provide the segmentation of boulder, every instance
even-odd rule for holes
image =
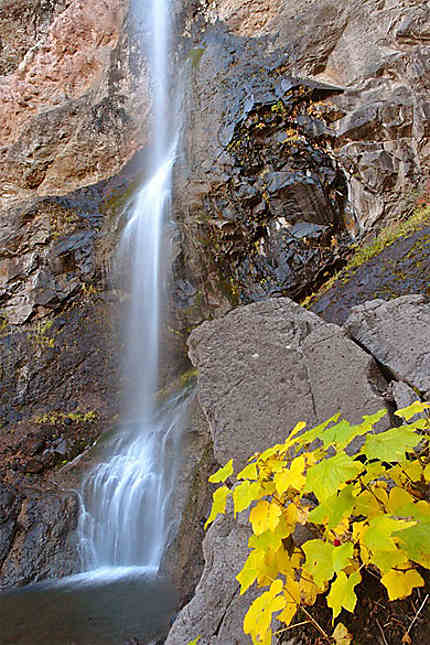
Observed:
[[[371,413],[387,406],[384,396],[387,385],[373,358],[358,347],[339,326],[325,323],[317,316],[305,310],[287,298],[278,298],[238,308],[221,319],[204,323],[193,332],[188,341],[191,360],[198,369],[199,399],[208,421],[214,444],[215,459],[221,465],[233,457],[238,465],[246,463],[249,456],[285,438],[298,421],[305,420],[309,425],[320,422],[338,412],[352,422],[358,423],[364,413]]]
[[[397,381],[403,381],[418,392],[428,395],[430,391],[430,305],[424,297],[419,295],[409,295],[387,302],[380,300],[374,300],[353,308],[345,324],[346,328],[354,340],[375,357],[382,367]]]
[[[203,645],[247,645],[250,638],[243,633],[242,625],[244,616],[250,604],[257,595],[254,589],[241,596],[239,584],[235,578],[248,555],[247,543],[251,533],[247,523],[246,512],[239,514],[235,520],[231,511],[224,517],[219,517],[209,529],[203,541],[203,552],[206,564],[201,578],[190,603],[184,607],[176,619],[166,641],[166,645],[185,645],[200,635],[199,643]]]

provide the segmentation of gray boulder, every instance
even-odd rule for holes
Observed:
[[[244,464],[250,455],[284,439],[299,420],[306,420],[309,425],[320,422],[339,411],[352,422],[359,422],[363,413],[372,413],[386,405],[383,395],[387,385],[374,360],[354,343],[340,327],[325,323],[317,316],[305,310],[287,298],[279,298],[249,305],[235,310],[222,319],[204,323],[192,333],[189,340],[190,358],[199,371],[199,400],[208,420],[214,444],[215,459],[221,464],[233,457],[238,464]]]
[[[376,358],[379,363],[392,375],[393,379],[404,382],[421,393],[430,393],[430,306],[423,296],[415,295],[401,297],[388,302],[381,300],[374,300],[353,308],[351,313],[346,322],[345,326],[352,338]]]
[[[371,413],[385,406],[383,393],[387,386],[373,359],[356,345],[340,327],[325,322],[285,297],[238,308],[221,319],[203,323],[189,338],[190,358],[199,371],[199,401],[208,421],[214,444],[215,460],[222,463],[233,457],[240,466],[251,454],[283,439],[299,419],[311,424],[321,421],[339,411],[352,422],[359,422],[363,413]],[[179,614],[169,634],[166,645],[185,645],[199,635],[201,645],[246,645],[250,639],[242,632],[243,617],[258,591],[252,588],[241,597],[236,577],[247,557],[249,530],[246,511],[234,520],[231,513],[217,519],[208,531],[203,543],[205,568],[192,600]],[[381,422],[381,430],[388,427]]]

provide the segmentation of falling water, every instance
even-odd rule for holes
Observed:
[[[82,497],[84,505],[79,526],[84,570],[91,570],[104,567],[140,567],[156,572],[172,528],[168,511],[175,480],[174,457],[178,449],[179,435],[178,428],[184,415],[184,403],[178,402],[158,411],[153,403],[158,380],[160,318],[162,309],[163,259],[162,241],[164,224],[169,213],[171,196],[171,178],[176,152],[176,138],[168,125],[170,117],[168,76],[169,26],[169,0],[148,0],[150,6],[143,6],[150,17],[152,38],[149,49],[153,80],[153,143],[150,165],[152,176],[142,188],[123,234],[119,250],[120,264],[130,268],[130,282],[125,343],[126,347],[123,370],[127,384],[124,400],[123,420],[118,435],[113,439],[105,458],[89,475],[83,485]]]

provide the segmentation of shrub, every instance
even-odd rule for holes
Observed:
[[[371,432],[388,411],[384,410],[363,418],[362,424],[354,425],[336,415],[320,425],[306,431],[304,422],[297,424],[285,441],[251,457],[247,466],[236,475],[237,484],[231,489],[225,483],[233,474],[233,459],[209,478],[209,482],[221,484],[214,493],[212,509],[206,527],[221,513],[225,513],[227,498],[231,496],[235,515],[252,506],[248,517],[253,532],[248,543],[251,552],[237,577],[243,595],[254,582],[264,590],[250,606],[244,620],[244,632],[250,635],[254,644],[268,644],[272,642],[274,618],[281,624],[275,635],[290,629],[299,607],[310,623],[330,642],[346,645],[353,639],[342,623],[338,623],[331,636],[320,626],[309,610],[320,594],[324,594],[328,606],[332,611],[333,623],[343,609],[353,613],[357,601],[355,590],[362,580],[362,570],[367,569],[379,576],[391,600],[406,598],[414,588],[425,585],[418,567],[430,568],[430,503],[423,497],[430,478],[429,442],[425,434],[430,424],[425,412],[430,404],[417,402],[396,412],[400,425],[378,434]],[[308,536],[300,546],[294,536],[298,524],[306,527]],[[361,446],[351,455],[353,441]]]

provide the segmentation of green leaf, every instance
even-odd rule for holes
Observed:
[[[344,517],[350,514],[353,508],[355,501],[353,494],[354,485],[352,484],[342,489],[339,493],[332,496],[312,510],[309,514],[309,521],[313,523],[327,524],[328,529],[333,529],[337,527]]]
[[[344,453],[340,453],[330,458],[325,459],[308,469],[306,485],[304,489],[305,492],[313,492],[318,498],[321,503],[336,493],[342,485],[358,476],[358,474],[364,470],[364,466]]]
[[[339,423],[325,430],[321,437],[322,442],[325,447],[332,444],[336,444],[337,449],[343,448],[349,444],[355,437],[363,434],[363,431],[360,426],[352,425],[346,420],[341,420]]]
[[[404,551],[398,549],[390,551],[374,551],[372,554],[372,564],[376,565],[379,569],[382,575],[384,574],[396,567],[396,568],[406,564],[408,562],[408,558]]]
[[[286,444],[290,445],[301,446],[308,445],[312,443],[315,439],[319,439],[327,427],[332,423],[336,423],[339,419],[340,413],[337,413],[326,421],[313,428],[312,428],[301,434],[301,429],[288,438]]]
[[[373,551],[392,551],[397,548],[392,536],[393,533],[403,530],[402,535],[406,532],[405,529],[414,526],[417,522],[408,522],[404,520],[400,520],[394,519],[386,515],[382,514],[370,519],[368,528],[363,535],[363,544]]]
[[[371,415],[363,415],[363,421],[360,425],[361,433],[365,433],[370,431],[387,413],[387,408],[383,408]]]
[[[418,400],[406,407],[396,411],[394,414],[408,421],[417,414],[419,414],[430,408],[430,403],[424,403]]]
[[[353,554],[354,548],[352,542],[347,542],[334,548],[332,552],[333,566],[335,572],[339,572],[350,564]]]
[[[407,426],[402,426],[398,428],[394,428],[375,435],[368,435],[364,446],[362,452],[366,455],[368,459],[378,459],[384,461],[401,461],[405,459],[405,453],[416,447],[419,442],[419,438],[416,433]]]
[[[188,645],[197,645],[197,644],[201,637],[199,635],[197,638],[192,641],[189,642]]]
[[[430,521],[425,522],[421,522],[415,526],[407,528],[403,530],[395,532],[395,536],[399,539],[401,545],[406,551],[410,559],[430,569]]]
[[[220,514],[224,514],[226,507],[226,501],[228,496],[231,492],[229,488],[224,485],[216,490],[213,495],[213,500],[211,512],[209,517],[205,524],[204,528],[206,529],[216,518]]]
[[[233,459],[230,459],[228,463],[213,474],[209,477],[208,481],[211,483],[221,483],[225,482],[227,478],[233,474]]]
[[[352,613],[355,609],[357,598],[353,588],[361,582],[361,575],[357,572],[352,573],[349,577],[342,571],[337,574],[336,580],[332,584],[327,599],[327,605],[333,610],[333,620],[338,616],[342,608],[343,608]]]
[[[234,487],[232,495],[234,504],[234,509],[235,515],[249,507],[252,502],[261,498],[264,494],[264,493],[259,482],[252,482],[245,480],[244,482]]]
[[[310,573],[316,584],[320,587],[331,579],[335,571],[333,563],[333,558],[332,554],[335,547],[331,544],[319,539],[312,539],[314,540],[309,540],[302,545],[302,548],[306,556],[306,560],[303,566],[306,571]]]

